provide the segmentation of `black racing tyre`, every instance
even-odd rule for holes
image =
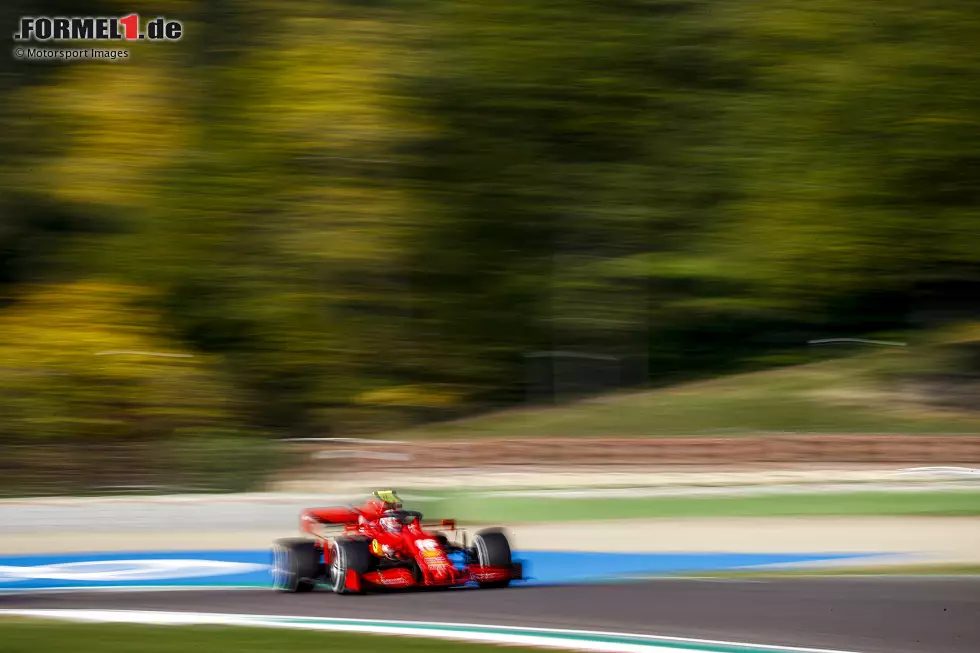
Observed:
[[[330,561],[328,573],[334,592],[338,594],[350,594],[355,593],[346,588],[345,580],[348,571],[352,571],[360,575],[371,570],[373,559],[370,550],[370,541],[355,539],[337,539],[330,548]]]
[[[300,538],[279,539],[272,546],[273,561],[272,572],[274,589],[280,592],[293,593],[310,592],[316,587],[316,578],[322,574],[322,555],[314,541]]]
[[[505,534],[498,530],[485,530],[477,533],[473,539],[473,549],[477,563],[483,566],[508,567],[512,566],[512,555],[509,542]],[[479,583],[480,588],[501,588],[510,585],[511,579],[500,581]]]

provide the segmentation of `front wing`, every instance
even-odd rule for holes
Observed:
[[[470,565],[444,580],[431,579],[419,581],[409,569],[395,568],[369,572],[360,575],[348,569],[345,579],[345,588],[350,591],[357,592],[380,588],[396,589],[434,587],[453,587],[466,585],[472,582],[485,583],[524,579],[524,565],[519,561],[507,567],[497,567]]]

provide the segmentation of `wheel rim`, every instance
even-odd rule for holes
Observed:
[[[288,589],[291,585],[292,578],[295,574],[291,567],[288,552],[286,548],[277,544],[273,549],[273,565],[272,569],[273,585],[276,589]]]
[[[476,537],[474,541],[478,562],[482,566],[489,565],[489,554],[486,548],[486,545],[482,537]]]
[[[343,581],[341,558],[341,553],[340,548],[335,545],[332,548],[331,560],[329,570],[330,576],[334,589],[336,589],[340,587]]]

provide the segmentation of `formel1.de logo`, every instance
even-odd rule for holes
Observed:
[[[20,17],[19,29],[13,36],[15,41],[57,42],[76,41],[131,41],[140,40],[163,41],[177,41],[183,36],[183,25],[181,21],[157,17],[147,21],[144,28],[140,28],[140,19],[138,14],[131,14],[121,17]]]

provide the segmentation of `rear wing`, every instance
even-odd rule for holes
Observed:
[[[300,530],[324,538],[334,534],[338,535],[342,533],[355,531],[359,530],[359,521],[362,515],[369,519],[374,519],[377,515],[371,514],[365,515],[359,507],[330,507],[328,508],[312,508],[301,511],[300,520]],[[396,511],[414,516],[420,527],[424,529],[444,529],[453,531],[457,530],[457,523],[455,519],[448,519],[424,521],[422,513],[415,511]]]
[[[320,540],[328,540],[342,535],[360,532],[360,525],[356,523],[352,524],[332,523],[324,523],[305,521],[301,523],[301,530]],[[455,519],[444,519],[437,522],[421,523],[420,527],[424,530],[443,530],[453,532],[464,532],[459,530]]]
[[[421,529],[442,529],[452,531],[457,531],[457,521],[454,519],[444,519],[436,521],[425,522],[420,519],[416,521]],[[343,531],[350,532],[359,530],[359,525],[355,523],[356,524],[344,524]]]
[[[302,510],[300,516],[301,522],[306,523],[330,524],[335,525],[354,524],[358,524],[359,513],[355,508],[331,507],[329,508],[314,508]]]

